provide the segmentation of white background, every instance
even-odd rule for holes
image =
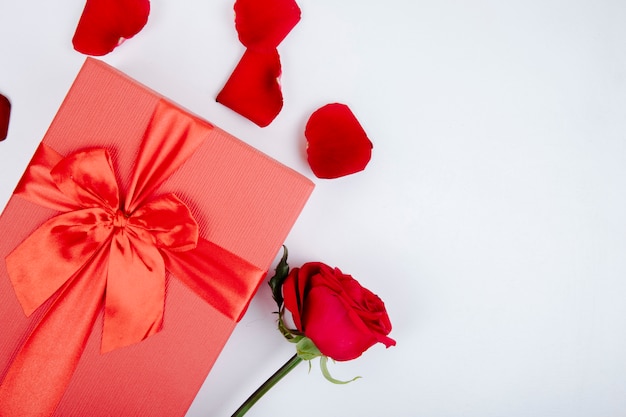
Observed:
[[[315,362],[310,373],[303,363],[255,406],[248,416],[471,417],[529,416],[610,417],[626,415],[626,2],[603,0],[456,0],[299,0],[303,19],[279,47],[283,65],[284,110],[270,126],[262,129],[213,101],[244,51],[234,31],[232,0],[153,0],[151,16],[145,29],[102,59],[315,181],[317,188],[287,241],[292,267],[313,259],[339,267],[385,299],[394,328],[395,348],[376,346],[354,361],[331,364],[331,372],[338,378],[364,377],[344,387],[325,382]],[[13,111],[8,139],[0,144],[0,206],[4,205],[85,58],[72,49],[71,39],[84,4],[83,0],[0,1],[0,92],[12,99]],[[243,400],[294,352],[276,330],[270,291],[263,285],[201,390],[187,416],[229,416]],[[336,180],[315,179],[305,160],[303,129],[310,112],[335,100],[349,105],[374,143],[373,158],[366,171]]]

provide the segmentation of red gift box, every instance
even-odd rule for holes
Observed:
[[[0,263],[0,416],[180,416],[184,415],[268,269],[314,187],[308,179],[254,149],[215,126],[183,110],[104,63],[88,57],[0,219],[0,255],[7,261]]]

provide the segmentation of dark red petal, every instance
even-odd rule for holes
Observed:
[[[259,49],[275,49],[299,21],[301,16],[300,9],[294,0],[237,0],[234,5],[235,17],[235,24],[241,43],[248,48]]]
[[[359,122],[349,108],[345,104],[333,103],[320,108],[310,116],[305,129],[305,136],[308,142],[307,150],[308,162],[314,174],[319,178],[335,178],[355,173],[363,170],[370,160],[373,146]]]
[[[240,61],[216,99],[220,103],[252,121],[260,127],[264,127],[270,124],[282,109],[283,99],[279,81],[281,70],[280,58],[276,50],[265,52],[255,51],[247,49]]]
[[[337,361],[348,361],[358,357],[378,341],[366,325],[346,303],[332,291],[325,287],[319,286],[310,290],[302,320],[305,322],[305,335],[310,338],[323,354]]]
[[[86,4],[76,29],[73,39],[74,49],[84,54],[101,56],[109,53],[124,40],[136,35],[146,24],[150,10],[150,0],[87,0]]]
[[[0,94],[0,141],[5,140],[8,134],[8,129],[11,109],[11,105],[8,99],[4,96]]]
[[[302,294],[299,290],[300,283],[299,276],[299,268],[292,268],[282,285],[282,288],[285,308],[290,312],[291,312],[294,324],[298,330],[302,331],[303,329],[301,318]]]

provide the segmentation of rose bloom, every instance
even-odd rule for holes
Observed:
[[[284,306],[291,312],[296,328],[313,341],[322,354],[338,361],[347,361],[358,357],[367,349],[378,342],[385,344],[387,347],[395,345],[395,341],[387,336],[391,332],[392,327],[383,302],[378,296],[362,286],[350,275],[343,274],[340,270],[318,262],[305,263],[301,268],[292,268],[283,285]]]

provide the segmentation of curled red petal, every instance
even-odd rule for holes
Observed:
[[[370,160],[373,146],[366,133],[348,106],[338,103],[333,103],[324,106],[317,110],[310,116],[305,129],[305,136],[308,142],[307,151],[308,162],[314,174],[319,178],[335,178],[355,173],[363,170]]]
[[[109,53],[124,40],[133,37],[144,27],[147,22],[150,9],[150,0],[87,0],[86,4],[78,24],[72,41],[75,50],[84,54],[99,56]]]
[[[305,333],[323,354],[337,361],[348,361],[358,357],[377,342],[375,335],[353,310],[349,308],[344,300],[337,296],[335,292],[324,286],[314,286],[309,292],[303,320],[307,323]]]
[[[301,17],[301,11],[294,0],[237,0],[234,5],[235,17],[235,26],[242,44],[248,48],[259,49],[275,49],[299,21]]]
[[[10,121],[11,104],[9,100],[4,96],[0,94],[0,141],[6,139],[8,133],[9,119]]]
[[[279,79],[281,72],[281,67],[279,55],[275,49],[265,52],[247,49],[243,56],[223,88],[215,100],[262,127],[269,125],[280,112],[283,105],[283,99]]]

